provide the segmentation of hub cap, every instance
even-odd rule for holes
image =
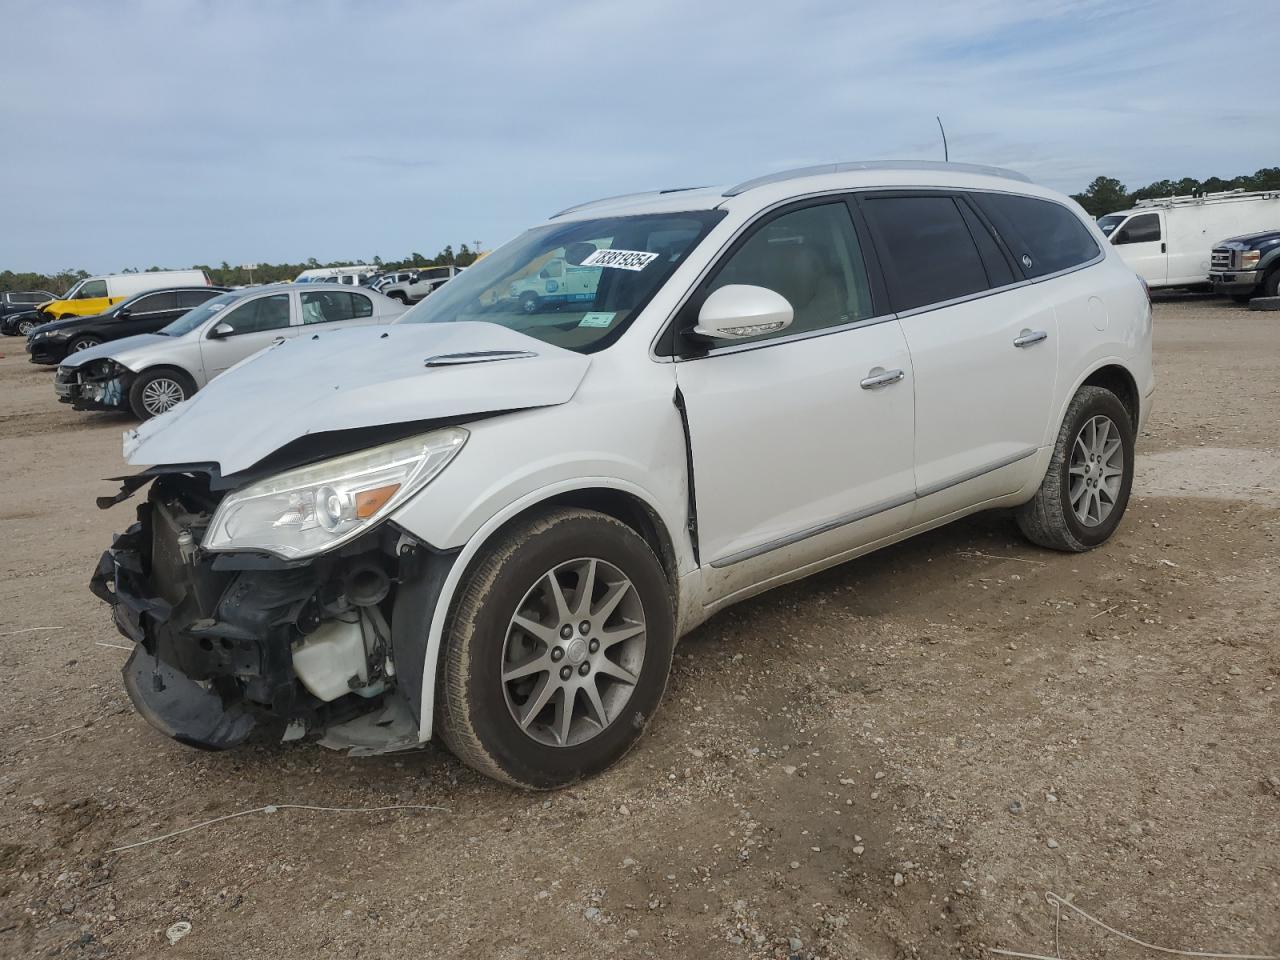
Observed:
[[[639,680],[645,652],[646,632],[643,608],[634,585],[618,568],[603,560],[582,557],[559,565],[540,577],[527,592],[509,622],[502,655],[502,682],[507,705],[514,722],[532,739],[550,746],[576,746],[599,734],[621,715]]]
[[[149,414],[156,415],[166,412],[184,399],[183,387],[174,380],[166,378],[157,378],[146,384],[142,391],[142,404]]]
[[[1074,442],[1069,466],[1070,496],[1072,509],[1077,519],[1085,526],[1092,527],[1102,524],[1113,511],[1119,496],[1124,474],[1124,456],[1120,434],[1112,420],[1105,416],[1094,416],[1083,425]]]

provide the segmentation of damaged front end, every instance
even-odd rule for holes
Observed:
[[[117,628],[137,645],[123,670],[125,686],[138,711],[159,730],[187,745],[210,750],[228,749],[253,738],[283,740],[318,737],[324,745],[357,753],[378,753],[418,746],[425,626],[451,558],[433,552],[392,524],[382,523],[314,558],[288,560],[257,551],[210,552],[201,547],[223,495],[212,485],[217,476],[193,470],[157,475],[133,525],[103,554],[90,586],[95,595],[111,604]],[[121,499],[133,492],[140,481],[125,485]]]
[[[104,358],[85,363],[78,366],[62,365],[56,371],[54,385],[59,401],[71,404],[76,410],[110,410],[127,406],[129,391],[135,374],[115,360]]]

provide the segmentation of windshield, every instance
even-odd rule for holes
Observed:
[[[229,292],[213,298],[184,314],[158,332],[163,335],[174,337],[185,335],[203,324],[213,316],[244,296],[244,292]]]
[[[401,323],[481,321],[499,324],[560,347],[584,353],[598,350],[615,340],[653,296],[678,265],[724,214],[720,210],[605,218],[542,226],[532,229],[455,276],[403,316]]]
[[[84,284],[86,281],[83,279],[76,282],[67,292],[57,299],[70,300],[75,298],[76,294]]]
[[[1110,214],[1099,218],[1097,222],[1099,227],[1105,236],[1110,237],[1117,227],[1127,219],[1127,214]]]

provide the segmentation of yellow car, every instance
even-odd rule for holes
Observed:
[[[127,297],[152,290],[174,286],[190,286],[209,285],[211,281],[203,270],[178,270],[98,276],[80,280],[61,298],[42,303],[38,308],[50,321],[82,316],[93,316],[103,313],[111,306]]]

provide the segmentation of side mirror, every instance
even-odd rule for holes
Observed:
[[[208,334],[208,339],[222,339],[231,335],[235,332],[233,327],[228,322],[218,322]]]
[[[116,313],[116,319],[125,319],[132,315],[131,309],[127,307],[121,307]]]
[[[699,312],[697,323],[692,332],[696,336],[717,340],[737,340],[783,330],[794,321],[794,309],[783,296],[767,288],[752,285],[730,284],[718,289],[706,298]]]

